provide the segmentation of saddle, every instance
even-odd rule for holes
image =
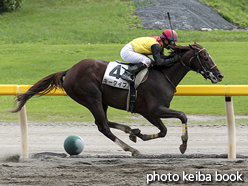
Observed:
[[[129,112],[134,113],[135,109],[135,105],[137,94],[137,90],[140,84],[144,83],[148,78],[149,73],[148,68],[146,68],[142,70],[135,75],[135,80],[134,84],[130,84],[130,83],[122,79],[121,76],[125,71],[125,69],[127,69],[129,64],[119,61],[113,61],[115,62],[110,62],[107,67],[102,81],[102,84],[105,84],[114,87],[123,89],[127,89],[129,90],[127,100],[127,106],[126,110]]]

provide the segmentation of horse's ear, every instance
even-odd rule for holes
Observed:
[[[190,48],[194,49],[194,48],[191,44],[190,46],[189,44]]]
[[[196,42],[195,41],[193,45],[189,45],[191,49],[192,48],[193,50],[197,50],[197,47],[195,46]]]

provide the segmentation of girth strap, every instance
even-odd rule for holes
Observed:
[[[136,100],[137,93],[136,89],[135,89],[133,84],[130,84],[129,89],[128,95],[127,98],[127,105],[126,110],[129,112],[133,113],[135,112],[135,108]]]

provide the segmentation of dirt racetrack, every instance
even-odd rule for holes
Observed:
[[[167,185],[176,185],[183,183],[194,185],[248,185],[248,125],[237,125],[237,152],[239,158],[235,159],[227,159],[227,126],[222,124],[211,125],[207,124],[199,125],[189,125],[189,139],[188,148],[185,155],[181,155],[178,148],[181,143],[180,137],[181,133],[181,128],[179,124],[171,125],[167,126],[168,132],[165,138],[145,142],[138,140],[136,144],[128,140],[128,135],[120,131],[112,130],[119,138],[140,151],[143,155],[135,158],[131,157],[129,152],[124,152],[116,145],[101,134],[93,124],[67,123],[69,122],[57,123],[29,122],[29,148],[30,158],[24,159],[19,159],[20,151],[20,128],[18,122],[12,122],[0,121],[0,185],[104,185],[147,185],[148,181],[151,185],[161,185],[167,183]],[[85,150],[78,156],[69,157],[65,152],[63,148],[63,142],[66,137],[72,134],[76,134],[81,136],[85,142]],[[139,128],[145,133],[156,133],[158,129],[147,124],[142,125],[132,124],[128,124],[133,128]]]

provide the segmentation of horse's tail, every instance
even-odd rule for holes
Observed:
[[[18,105],[16,109],[10,110],[12,113],[20,111],[27,101],[36,94],[41,95],[39,96],[45,95],[52,91],[52,90],[56,90],[58,87],[62,89],[63,89],[63,75],[64,77],[67,71],[61,71],[47,76],[36,83],[27,91],[24,93],[20,94],[16,96],[16,101],[18,101]]]

